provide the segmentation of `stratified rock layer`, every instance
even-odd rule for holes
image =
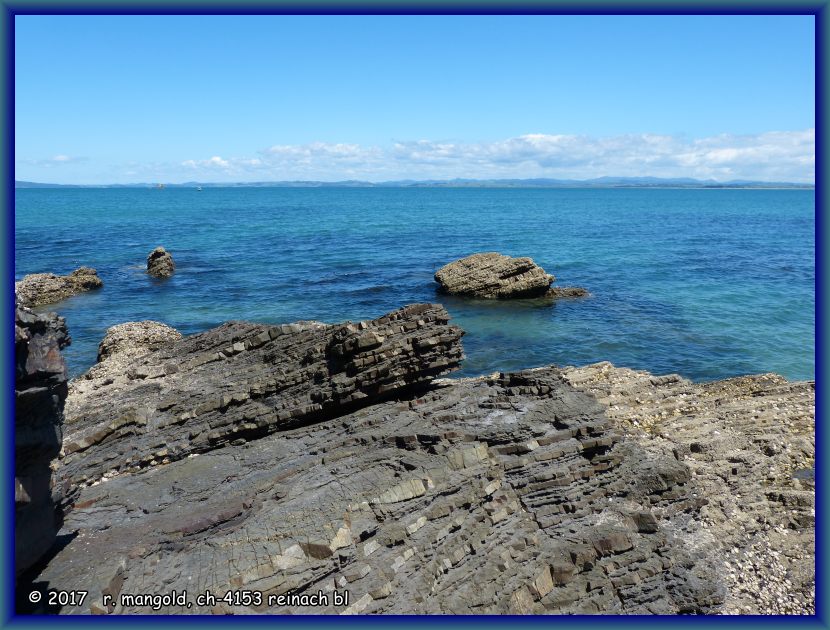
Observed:
[[[60,276],[50,273],[29,274],[20,281],[15,283],[15,290],[17,301],[21,305],[31,307],[59,302],[74,295],[102,287],[103,283],[97,274],[96,270],[88,267],[81,267],[66,276]]]
[[[63,319],[54,314],[36,315],[26,308],[17,307],[15,313],[15,569],[16,576],[31,566],[47,551],[54,541],[60,523],[55,508],[55,500],[60,498],[60,491],[53,488],[51,462],[58,454],[61,445],[64,402],[67,395],[67,373],[60,350],[70,342]]]
[[[645,372],[614,367],[606,362],[581,368],[565,370],[565,378],[570,384],[597,397],[615,423],[637,434],[646,433],[641,442],[651,449],[672,448],[690,471],[699,496],[707,499],[699,514],[701,531],[715,535],[723,547],[723,563],[719,574],[727,588],[727,598],[721,612],[733,614],[815,614],[815,382],[792,382],[772,373],[697,384],[675,375],[657,377]]]
[[[534,263],[532,259],[527,257],[513,258],[494,252],[475,254],[447,264],[436,272],[435,278],[443,291],[450,294],[491,299],[522,298],[543,296],[548,290],[555,278]]]
[[[340,326],[302,325],[267,327],[235,323],[173,343],[138,360],[129,378],[76,381],[67,406],[73,408],[61,473],[77,485],[79,495],[64,530],[78,536],[60,551],[36,580],[52,589],[85,589],[91,594],[82,606],[64,606],[61,613],[270,614],[301,613],[703,613],[765,611],[811,612],[810,574],[803,561],[775,554],[798,551],[783,540],[792,535],[810,555],[812,490],[795,486],[789,472],[809,465],[812,385],[767,376],[697,386],[675,376],[657,377],[602,365],[576,369],[547,368],[477,379],[431,379],[459,363],[461,334],[437,305],[414,305],[370,322]],[[764,581],[771,572],[743,575],[757,596],[744,598],[735,567],[756,571],[752,554],[763,540],[772,544],[763,557],[789,573],[777,582]],[[141,605],[121,599],[125,595],[170,593],[187,591],[190,607]],[[321,606],[282,605],[269,597],[323,592],[329,599]],[[789,604],[769,603],[764,592],[775,599],[790,578]],[[762,478],[759,457],[772,457],[776,466]],[[132,408],[139,422],[119,424],[117,415]],[[206,592],[216,599],[198,604],[195,597]],[[334,593],[349,595],[348,603],[335,604]]]
[[[175,263],[171,255],[164,247],[158,246],[147,256],[147,273],[155,277],[166,278],[172,276],[175,270]]]
[[[132,470],[222,446],[227,443],[262,436],[270,432],[331,417],[426,383],[433,377],[456,367],[463,356],[459,341],[463,331],[448,324],[449,317],[442,306],[425,304],[406,307],[376,320],[335,326],[313,323],[276,326],[236,322],[173,343],[135,359],[125,374],[89,372],[94,377],[75,380],[68,410],[63,472],[73,483],[97,479],[109,471]]]

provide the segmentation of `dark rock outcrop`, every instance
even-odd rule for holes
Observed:
[[[54,314],[38,315],[26,308],[17,306],[15,313],[15,574],[18,575],[34,564],[52,545],[59,527],[60,515],[56,513],[56,500],[60,500],[60,490],[53,485],[51,462],[58,455],[61,445],[64,404],[67,394],[67,372],[60,350],[70,343],[64,320]]]
[[[66,276],[60,276],[50,273],[39,273],[26,275],[23,279],[15,283],[15,290],[17,301],[20,305],[32,307],[59,302],[79,293],[101,288],[103,284],[95,269],[87,267],[80,267]]]
[[[238,441],[330,417],[428,383],[434,377],[456,367],[463,356],[459,341],[463,331],[448,324],[449,317],[441,305],[412,305],[372,321],[329,326],[315,322],[275,326],[234,321],[207,332],[182,339],[134,360],[129,369],[116,376],[110,372],[93,378],[76,380],[67,410],[67,431],[62,472],[74,483],[97,480],[110,471],[136,470],[163,461],[170,461]]]
[[[175,268],[175,264],[171,254],[163,247],[159,246],[154,249],[147,257],[147,273],[158,278],[167,278],[173,275]]]
[[[674,376],[658,377],[602,364],[585,368],[546,368],[476,379],[434,379],[459,364],[461,335],[439,305],[413,305],[372,321],[342,325],[298,324],[272,327],[238,322],[174,342],[135,359],[128,375],[75,380],[67,407],[66,454],[58,471],[79,493],[64,527],[78,536],[57,553],[37,579],[53,589],[87,589],[91,595],[82,606],[63,606],[62,613],[284,614],[303,613],[696,613],[741,612],[810,612],[814,600],[806,558],[810,553],[812,488],[794,485],[792,470],[810,466],[814,387],[769,377],[696,385]],[[120,598],[122,594],[167,594],[186,591],[191,607],[152,607]],[[276,597],[325,594],[323,605],[283,604]],[[768,595],[743,598],[741,583]],[[249,592],[250,601],[222,597],[229,592]],[[760,574],[735,579],[736,567]],[[196,595],[207,592],[217,599],[197,603]],[[779,593],[791,581],[786,601]],[[348,592],[347,604],[333,601]]]

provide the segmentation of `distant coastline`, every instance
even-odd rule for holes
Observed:
[[[363,188],[676,188],[711,189],[815,189],[815,184],[737,180],[722,182],[714,180],[701,180],[689,178],[623,177],[603,177],[585,180],[536,178],[532,179],[461,179],[439,180],[400,180],[373,182],[356,180],[330,181],[295,180],[289,181],[236,182],[205,182],[163,183],[163,188],[216,188],[239,187],[312,188],[342,187]],[[15,180],[15,189],[32,188],[157,188],[160,183],[104,184],[66,184],[44,183]]]

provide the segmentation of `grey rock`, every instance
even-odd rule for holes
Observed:
[[[39,273],[26,275],[21,281],[15,283],[15,291],[17,303],[23,306],[32,307],[59,302],[79,293],[101,288],[104,284],[98,276],[96,270],[88,267],[80,267],[66,276],[60,276],[50,273]]]
[[[314,322],[274,326],[235,321],[201,334],[167,343],[161,349],[135,357],[120,374],[105,366],[75,381],[68,406],[63,474],[73,483],[95,481],[109,471],[138,470],[155,462],[170,461],[226,445],[240,439],[255,439],[274,431],[324,419],[415,388],[456,367],[463,356],[459,341],[463,331],[448,324],[449,317],[441,305],[412,305],[372,321],[330,326]]]
[[[751,611],[809,612],[815,603],[809,587],[812,490],[787,482],[788,467],[809,465],[814,388],[768,376],[697,385],[675,376],[657,377],[603,364],[581,368],[543,368],[474,379],[434,378],[458,366],[461,334],[439,305],[413,305],[372,321],[332,326],[311,323],[271,326],[235,322],[152,350],[131,363],[128,374],[80,381],[87,389],[69,394],[65,453],[57,472],[77,494],[62,531],[76,537],[58,551],[35,580],[55,589],[85,589],[91,594],[83,606],[63,606],[61,614],[396,614],[400,613],[629,614],[721,613],[749,605]],[[164,606],[157,610],[121,599],[121,594],[166,593],[187,591],[192,608]],[[745,580],[757,569],[777,582],[756,581],[746,598],[729,574],[732,545],[741,552]],[[246,591],[261,594],[261,604],[224,601],[196,604],[196,594]],[[330,596],[322,606],[282,605],[273,597],[318,593]],[[759,475],[761,458],[777,458],[773,480]],[[348,605],[334,605],[333,592],[350,594]],[[691,458],[690,442],[707,444]],[[723,446],[713,431],[729,432]]]
[[[147,256],[147,272],[152,276],[159,278],[167,278],[173,275],[175,268],[175,263],[171,255],[164,247],[158,246]]]
[[[60,512],[56,510],[56,504],[61,498],[60,488],[53,484],[51,462],[57,457],[61,445],[64,404],[67,394],[67,372],[60,350],[70,343],[64,320],[53,313],[42,315],[36,314],[24,307],[17,306],[15,312],[15,570],[16,577],[32,566],[52,546],[60,524]]]

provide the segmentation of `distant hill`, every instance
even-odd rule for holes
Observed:
[[[448,180],[400,180],[381,182],[350,180],[329,182],[321,181],[283,181],[220,183],[203,182],[165,183],[164,188],[259,187],[366,187],[381,188],[385,187],[406,188],[410,187],[471,188],[663,188],[778,188],[813,189],[815,185],[787,182],[769,182],[746,180],[734,180],[723,182],[688,178],[628,177],[613,177],[607,176],[585,180],[539,178],[525,179],[463,179],[459,178]],[[156,183],[146,183],[95,185],[73,185],[30,182],[15,180],[15,188],[156,188]]]

